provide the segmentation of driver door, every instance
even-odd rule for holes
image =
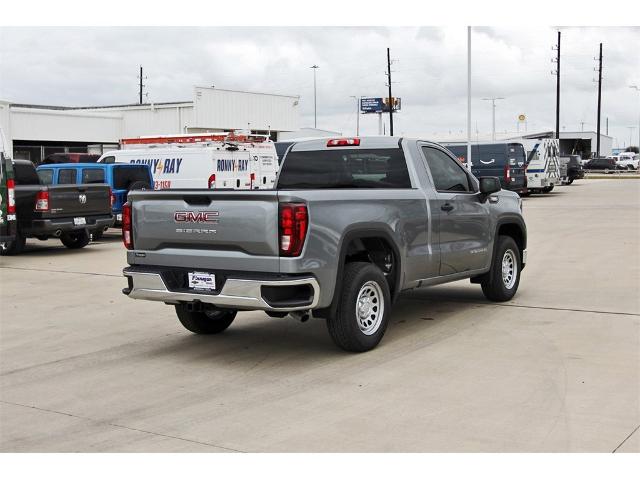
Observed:
[[[491,257],[490,245],[491,239],[489,208],[487,202],[480,201],[476,182],[460,163],[444,151],[436,147],[422,145],[422,152],[434,186],[436,191],[430,200],[431,211],[439,234],[440,264],[440,276],[485,268],[489,264]]]

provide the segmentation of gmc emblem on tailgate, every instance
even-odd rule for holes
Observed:
[[[202,211],[198,212],[190,211],[176,211],[174,214],[174,221],[177,222],[204,223],[217,223],[218,221],[219,211]]]

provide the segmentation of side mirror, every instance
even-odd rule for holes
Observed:
[[[480,193],[484,195],[489,195],[496,192],[500,191],[501,189],[500,179],[497,177],[479,177],[479,183]]]

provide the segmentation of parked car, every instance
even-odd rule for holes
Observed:
[[[569,155],[567,156],[560,156],[560,162],[561,180],[563,184],[572,184],[574,180],[584,178],[584,172],[583,168],[580,163],[580,155]]]
[[[149,166],[140,164],[66,163],[67,164],[44,165],[38,166],[37,171],[41,184],[48,185],[71,184],[93,184],[102,183],[110,185],[112,197],[112,212],[115,218],[115,226],[121,223],[122,207],[127,200],[128,193],[133,190],[142,189],[152,189],[154,182]],[[94,239],[100,238],[103,232],[94,232]]]
[[[90,242],[90,232],[100,231],[113,224],[113,216],[111,212],[111,195],[109,186],[105,184],[65,185],[41,185],[35,167],[29,160],[13,160],[13,169],[15,177],[15,205],[17,220],[17,230],[13,240],[5,243],[1,253],[5,255],[18,254],[23,250],[27,238],[33,237],[43,240],[53,237],[59,238],[65,246],[72,249],[83,248]]]
[[[238,310],[265,310],[269,316],[280,317],[291,314],[304,320],[312,316],[325,319],[331,337],[338,346],[349,351],[367,351],[378,345],[388,325],[392,303],[402,291],[468,278],[481,285],[484,295],[492,301],[507,301],[515,296],[526,259],[527,236],[520,197],[514,192],[501,190],[499,177],[473,177],[447,149],[429,141],[391,137],[325,139],[296,142],[286,154],[275,190],[250,191],[172,190],[131,192],[123,213],[123,237],[129,265],[123,272],[129,284],[122,292],[132,299],[159,301],[174,307],[180,323],[188,330],[202,335],[223,332],[233,321]]]
[[[42,164],[74,163],[92,163],[96,162],[101,156],[97,154],[81,153],[55,153],[47,156],[42,162]]]
[[[472,144],[471,156],[472,162],[472,172],[476,177],[485,176],[494,176],[500,178],[502,188],[522,194],[527,194],[527,178],[525,172],[526,158],[525,149],[521,143],[496,143],[482,144]],[[467,151],[467,146],[461,144],[443,143],[462,163],[466,163]]]
[[[640,161],[640,154],[632,152],[624,152],[619,155],[618,159],[617,166],[620,169],[634,170],[638,170]]]
[[[616,159],[612,157],[601,157],[592,159],[586,163],[583,167],[586,170],[600,170],[607,174],[610,173],[614,173],[618,167]]]

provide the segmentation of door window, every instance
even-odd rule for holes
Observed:
[[[469,176],[457,160],[451,157],[440,150],[429,147],[423,147],[423,152],[427,162],[436,190],[440,192],[473,192],[474,190]]]

